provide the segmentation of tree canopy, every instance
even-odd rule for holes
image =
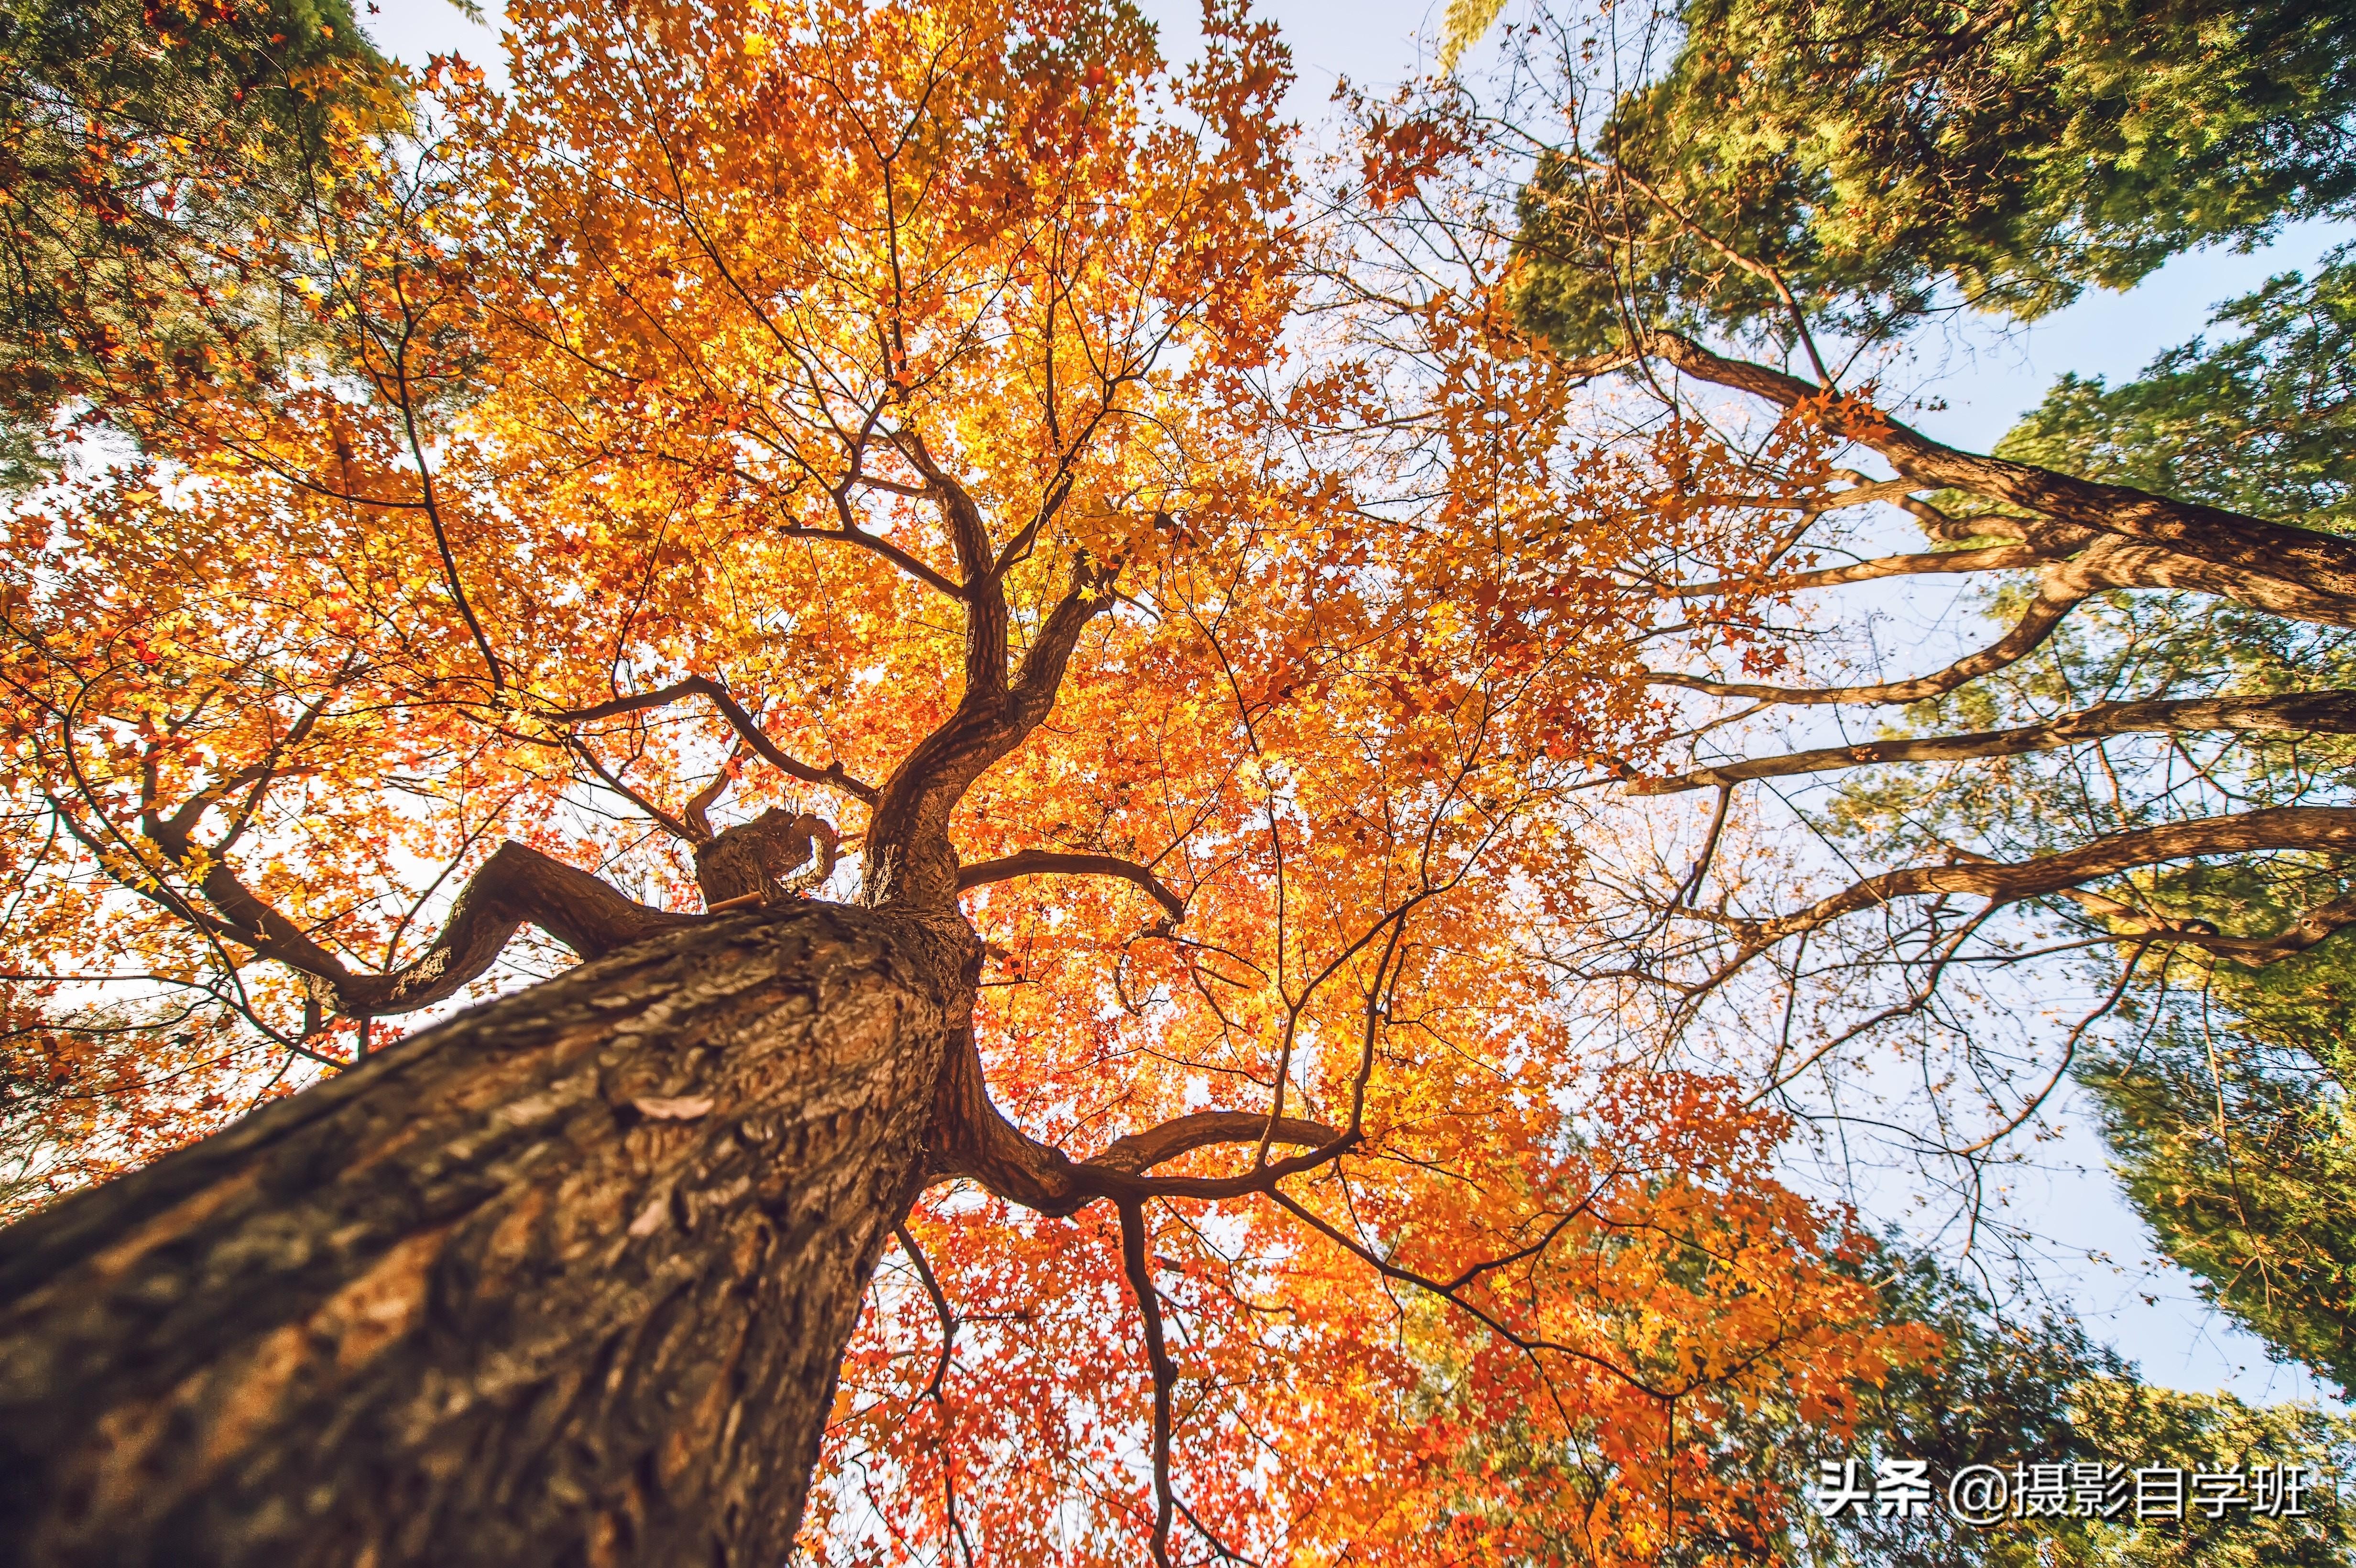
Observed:
[[[1569,353],[1590,353],[1656,325],[1794,342],[1815,333],[1870,338],[1948,303],[2031,318],[2072,301],[2087,286],[2128,287],[2188,246],[2261,239],[2286,219],[2328,210],[2356,189],[2356,22],[2330,3],[1922,4],[1869,0],[1697,0],[1676,7],[1665,65],[1573,109],[1578,138],[1550,148],[1523,197],[1524,316]]]
[[[1125,0],[519,0],[504,90],[457,60],[390,78],[338,12],[68,13],[43,33],[47,76],[123,104],[145,116],[41,192],[141,191],[137,233],[59,219],[42,264],[56,322],[8,386],[27,450],[67,467],[10,506],[0,593],[7,792],[1,1071],[22,1221],[0,1239],[0,1526],[11,1549],[74,1563],[184,1549],[214,1563],[724,1561],[1346,1562],[2163,1561],[2194,1548],[2305,1563],[2337,1541],[2326,1528],[1834,1531],[1798,1510],[1818,1444],[2045,1460],[2340,1442],[2328,1421],[2143,1391],[2063,1321],[2014,1318],[1788,1178],[1799,1081],[1874,1027],[1937,1016],[1942,970],[2000,909],[2033,902],[2124,951],[2113,1002],[2158,955],[2271,959],[2356,919],[2331,879],[2356,830],[2286,761],[2257,805],[2179,791],[1963,851],[1907,802],[1846,801],[1854,840],[1901,860],[1805,898],[1731,806],[1743,784],[1866,764],[2047,757],[2118,735],[2347,733],[2340,696],[2286,677],[2356,603],[2356,564],[2332,535],[2331,292],[2292,281],[2247,307],[2248,337],[2168,362],[2183,395],[2075,385],[2005,454],[1962,453],[1894,422],[1815,343],[1929,308],[1943,279],[2020,313],[2346,195],[2344,23],[2332,12],[1969,15],[1693,12],[1672,65],[1605,104],[1605,158],[1561,146],[1500,208],[1496,133],[1442,92],[1367,106],[1339,172],[1314,165],[1282,119],[1287,52],[1240,4],[1207,7],[1202,57],[1179,68]],[[1794,596],[1845,582],[1976,571],[2036,574],[2018,630],[1933,677],[1815,683]],[[2016,711],[2073,628],[2152,589],[2222,597],[2276,641],[2220,624],[2249,680]],[[1938,732],[1766,757],[1720,755],[1718,700],[1901,707]],[[2191,496],[2148,475],[2134,421],[2232,457],[2244,487]],[[1840,518],[1891,503],[1925,523],[1938,549],[1826,566]],[[1756,102],[1774,201],[1708,201],[1737,101]],[[1627,827],[1618,787],[1718,795],[1697,835]],[[2009,1065],[1970,1126],[1936,1150],[1965,1162],[2035,1112]],[[1783,995],[1729,1023],[1760,1055],[1686,1049],[1771,957]],[[1858,172],[1900,142],[1919,153],[1904,227]],[[1797,131],[1841,73],[1876,85],[1811,153]],[[1739,101],[1708,50],[1759,44],[1760,91]],[[2233,853],[2232,872],[2186,892],[2154,869]],[[1786,338],[1819,379],[1722,351]],[[2286,354],[2323,377],[2303,403],[2272,368]],[[1946,734],[1944,699],[1992,716]],[[2121,89],[2158,61],[2171,96]]]
[[[0,478],[16,486],[56,471],[59,443],[126,413],[121,393],[136,382],[256,374],[273,352],[265,339],[299,321],[286,310],[289,254],[251,245],[255,227],[298,220],[301,203],[327,201],[342,148],[357,133],[399,122],[404,91],[342,0],[15,0],[0,13],[0,68],[12,84],[0,106]]]
[[[1738,1008],[1708,1025],[1823,1115],[1887,1041],[1935,1070],[1912,1154],[1975,1191],[1987,1157],[2086,1068],[2130,1191],[2166,1249],[2279,1352],[2339,1378],[2346,1296],[2337,1225],[2344,1083],[2332,1023],[2347,892],[2346,640],[2356,617],[2347,540],[2347,251],[2221,307],[2211,336],[2168,351],[2123,386],[2068,377],[1988,455],[1962,451],[1901,422],[1902,333],[1951,306],[2028,318],[2203,243],[2261,244],[2291,215],[2346,212],[2346,17],[2256,7],[1939,9],[1683,5],[1653,56],[1611,56],[1562,89],[1564,129],[1519,197],[1520,318],[1586,373],[1630,372],[1664,406],[1710,411],[1736,442],[1762,408],[1801,416],[1849,442],[1840,485],[1762,469],[1755,495],[1791,519],[1777,581],[1800,604],[1828,606],[1743,654],[1656,663],[1654,679],[1694,697],[1691,762],[1638,793],[1718,792],[1705,853],[1749,845],[1636,894],[1665,1027],[1685,1030],[1766,963],[1786,998],[1771,1029]],[[1745,835],[1779,816],[1818,834],[1830,857],[1780,853]],[[1869,632],[1864,603],[1919,618],[1910,662]],[[1960,580],[1977,615],[1941,617],[1935,596]],[[1558,60],[1595,25],[1562,18]]]
[[[1175,71],[1120,3],[696,5],[552,0],[512,7],[509,91],[445,63],[414,126],[334,148],[334,177],[225,240],[302,315],[255,374],[123,379],[86,391],[134,445],[12,512],[7,552],[9,1086],[32,1198],[137,1162],[310,1076],[345,1074],[116,1188],[145,1205],[258,1138],[317,1178],[285,1191],[355,1281],[332,1289],[305,1251],[220,1350],[231,1365],[277,1320],[318,1355],[228,1431],[216,1405],[187,1405],[187,1442],[234,1444],[336,1396],[404,1401],[400,1357],[438,1354],[425,1307],[354,1339],[349,1293],[426,1288],[479,1305],[525,1254],[549,1272],[545,1326],[492,1302],[469,1318],[627,1357],[670,1341],[587,1316],[667,1307],[768,1247],[827,1242],[742,1152],[884,1128],[834,1251],[855,1285],[896,1236],[847,1349],[805,1529],[832,1552],[1127,1562],[1379,1552],[1395,1563],[1515,1554],[1569,1527],[1597,1561],[1650,1562],[1696,1528],[1755,1544],[1792,1507],[1785,1479],[1721,1470],[1697,1441],[1767,1391],[1837,1426],[1865,1386],[1936,1352],[1933,1333],[1885,1318],[1850,1220],[1778,1179],[1779,1119],[1707,1074],[1637,1069],[1558,1007],[1529,933],[1581,904],[1576,796],[1660,738],[1638,659],[1662,606],[1623,595],[1620,573],[1647,560],[1714,562],[1726,636],[1741,636],[1756,536],[1701,495],[1732,459],[1702,428],[1671,422],[1632,447],[1579,428],[1573,379],[1494,329],[1503,249],[1414,300],[1355,304],[1303,217],[1272,29],[1215,6],[1203,59]],[[647,1025],[616,1014],[597,1101],[535,1182],[504,1178],[395,1229],[365,1172],[456,1169],[565,1098],[533,1049],[400,1115],[419,1130],[338,1170],[315,1128],[466,1068],[482,1021],[399,1042],[392,1020],[590,958],[562,1009],[630,1006],[615,965],[729,954],[658,1008],[723,998],[770,926],[885,944],[923,1026],[890,1103],[798,1104],[787,1084],[642,1078]],[[618,1427],[572,1445],[540,1551],[614,1531],[721,1530],[646,1501],[644,1484],[734,1486],[723,1368],[662,1361],[672,1435]],[[110,1492],[45,1541],[199,1517],[281,1562],[297,1525],[193,1481],[154,1427],[155,1489]],[[69,1293],[123,1334],[157,1301],[229,1288],[185,1246]],[[402,1423],[460,1423],[567,1383],[531,1350],[460,1347],[473,1394]],[[1581,1459],[1536,1484],[1461,1464],[1469,1436],[1505,1412]],[[232,1172],[224,1242],[244,1267],[288,1228]],[[15,1232],[36,1261],[79,1244],[107,1190],[59,1203]],[[455,1530],[455,1515],[351,1501],[348,1529]],[[802,1506],[715,1509],[748,1552]],[[702,1162],[665,1189],[643,1162],[686,1147]],[[54,1349],[10,1364],[27,1389],[73,1356]],[[520,1100],[448,1133],[498,1083]],[[417,1486],[467,1484],[429,1449]]]

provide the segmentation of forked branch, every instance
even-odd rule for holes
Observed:
[[[851,776],[839,760],[819,770],[784,752],[720,681],[695,675],[659,689],[579,709],[557,710],[545,715],[552,723],[576,725],[669,705],[694,695],[707,698],[747,747],[784,773],[802,782],[831,788],[872,805],[878,796],[877,789]]]
[[[949,908],[958,890],[958,870],[949,837],[949,818],[969,787],[991,765],[1014,751],[1052,710],[1066,666],[1089,622],[1111,604],[1112,571],[1078,560],[1068,590],[1041,621],[1030,646],[1009,678],[1004,599],[983,558],[984,575],[969,581],[967,686],[953,714],[916,746],[877,795],[865,845],[865,898],[870,904]]]
[[[1492,1313],[1462,1296],[1461,1288],[1399,1264],[1353,1238],[1283,1191],[1270,1190],[1272,1200],[1304,1224],[1372,1267],[1383,1277],[1417,1287],[1466,1314],[1507,1343],[1527,1355],[1549,1352],[1596,1367],[1644,1393],[1665,1401],[1676,1396],[1674,1392],[1656,1386],[1606,1358],[1558,1342],[1517,1333]]]
[[[2089,890],[2074,888],[2062,894],[2104,923],[2110,935],[2120,940],[2132,939],[2149,945],[2189,946],[2258,968],[2308,950],[2356,923],[2356,898],[2336,899],[2306,911],[2282,931],[2265,938],[2236,937],[2223,933],[2207,921],[2159,914]]]
[[[2213,855],[2289,850],[2319,850],[2344,853],[2356,849],[2356,808],[2295,805],[2196,819],[2108,836],[2061,853],[2020,863],[1983,862],[1904,868],[1862,880],[1804,910],[1769,919],[1730,922],[1742,933],[1745,951],[1754,954],[1791,936],[1814,930],[1851,913],[1915,896],[1947,895],[1986,898],[1992,908],[2069,891],[2091,881],[2139,867]]]

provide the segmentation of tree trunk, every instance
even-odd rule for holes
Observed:
[[[444,1024],[131,1177],[74,1196],[0,1236],[0,1563],[298,1568],[555,1564],[779,1564],[789,1551],[866,1280],[914,1189],[947,1039],[968,1025],[978,951],[960,920],[815,905],[713,921],[666,933]]]

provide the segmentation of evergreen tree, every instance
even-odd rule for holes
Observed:
[[[2087,284],[2126,288],[2189,246],[2259,241],[2286,219],[2329,209],[2356,191],[2356,11],[2329,0],[1690,0],[1677,9],[1676,56],[1640,87],[1571,117],[1585,134],[1549,155],[1522,196],[1526,319],[1567,353],[1588,353],[1630,340],[1632,325],[1784,339],[1812,332],[1876,333],[1949,300],[2027,319],[2071,302]]]
[[[1928,1253],[1890,1243],[1854,1261],[1858,1274],[1875,1281],[1886,1316],[1931,1328],[1941,1340],[1938,1354],[1856,1382],[1836,1413],[1803,1409],[1798,1398],[1766,1399],[1716,1424],[1708,1444],[1719,1507],[1683,1509],[1678,1537],[1660,1552],[1662,1563],[1769,1561],[1822,1568],[2160,1568],[2163,1564],[2212,1563],[2241,1568],[2315,1568],[2356,1561],[2356,1513],[2335,1508],[2323,1476],[2356,1458],[2356,1422],[2300,1404],[2257,1409],[2229,1394],[2196,1395],[2144,1383],[2136,1370],[2064,1315],[2000,1309],[1985,1292]],[[1972,1467],[1991,1467],[2011,1480],[2018,1466],[2092,1466],[2114,1489],[2140,1467],[2176,1467],[2190,1474],[2301,1464],[2319,1471],[2306,1518],[2267,1516],[2247,1507],[2137,1522],[2131,1505],[2106,1520],[2070,1501],[2060,1513],[1967,1523],[1943,1496],[1949,1479]],[[1551,1443],[1507,1413],[1466,1411],[1473,1438],[1459,1467],[1491,1480],[1486,1507],[1498,1508],[1498,1476],[1552,1527],[1515,1562],[1550,1564],[1590,1562],[1594,1544],[1579,1533],[1581,1521],[1609,1516],[1592,1456],[1607,1436]],[[1815,1504],[1820,1465],[1854,1462],[1862,1486],[1883,1461],[1922,1461],[1936,1500],[1926,1509],[1884,1515],[1873,1502],[1825,1510]],[[1430,1398],[1442,1404],[1451,1398],[1450,1369],[1434,1368]],[[1724,1499],[1751,1499],[1750,1508],[1726,1508]],[[1581,1506],[1561,1506],[1567,1488]]]
[[[107,387],[142,379],[259,374],[264,339],[283,342],[302,315],[282,297],[294,280],[271,274],[248,240],[258,225],[296,226],[301,209],[327,202],[341,144],[402,112],[401,80],[369,42],[348,0],[5,0],[0,13],[0,483],[20,485],[53,469],[57,417],[86,412]]]
[[[2195,1275],[2204,1294],[2282,1354],[2347,1387],[2356,1387],[2356,1136],[2347,1091],[2356,1081],[2356,952],[2345,935],[2261,969],[2227,961],[2192,964],[2190,985],[2161,996],[2150,1024],[2098,1058],[2083,1076],[2096,1093],[2128,1193],[2168,1255]],[[2066,376],[1997,449],[2003,455],[2193,500],[2345,529],[2356,495],[2356,245],[2335,250],[2312,278],[2291,272],[2220,307],[2213,325],[2227,331],[2162,353],[2140,377],[2117,387]],[[2265,696],[2289,690],[2347,662],[2341,637],[2226,614],[2174,598],[2121,611],[2104,647],[2136,650],[2144,678],[2170,691]],[[2228,868],[2190,868],[2151,879],[2148,895],[2180,916],[2241,934],[2279,924],[2284,913],[2275,891]],[[2356,781],[2356,757],[2343,740],[2306,736],[2241,751],[2243,791],[2288,798]],[[2104,680],[2100,652],[2057,645],[2051,676],[2063,681]],[[2345,879],[2336,863],[2318,862],[2309,874],[2336,892]]]

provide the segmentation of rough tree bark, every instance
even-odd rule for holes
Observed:
[[[958,915],[807,904],[685,924],[443,1025],[149,1168],[71,1198],[0,1236],[0,1563],[69,1565],[648,1564],[779,1564],[790,1547],[865,1282],[917,1185],[942,1063],[967,1030],[980,953]]]
[[[703,916],[643,907],[591,874],[511,842],[477,867],[423,955],[389,974],[359,973],[242,881],[230,855],[244,818],[205,843],[197,835],[230,791],[267,789],[277,760],[227,776],[171,807],[142,795],[138,829],[182,880],[132,883],[206,935],[301,975],[316,1010],[381,1016],[453,997],[530,923],[588,960],[579,970],[425,1032],[174,1157],[0,1233],[0,1563],[254,1568],[782,1563],[799,1524],[842,1356],[882,1246],[926,1181],[964,1178],[1050,1215],[1111,1199],[1131,1221],[1147,1197],[1237,1197],[1338,1158],[1359,1143],[1365,1077],[1345,1129],[1263,1112],[1203,1111],[1118,1139],[1090,1160],[1034,1142],[991,1104],[971,1024],[983,949],[957,908],[960,891],[1020,876],[1119,876],[1158,902],[1165,933],[1187,906],[1150,868],[1104,854],[1033,850],[962,868],[948,828],[965,790],[1044,720],[1084,630],[1110,603],[1115,567],[1076,557],[1068,587],[1012,658],[1004,574],[1030,552],[1068,485],[999,548],[975,502],[905,429],[892,438],[948,521],[962,582],[880,546],[964,613],[964,687],[955,709],[876,787],[783,753],[719,680],[699,677],[589,709],[538,713],[577,764],[694,851]],[[632,786],[571,726],[691,699],[712,701],[750,754],[868,804],[859,907],[793,901],[834,867],[835,829],[818,816],[775,811],[721,831],[710,820],[737,757],[674,813]],[[1256,1145],[1249,1168],[1230,1176],[1150,1174],[1155,1165],[1220,1144]],[[1157,1486],[1166,1496],[1169,1403],[1155,1405]],[[1167,1509],[1152,1550],[1166,1560]]]

